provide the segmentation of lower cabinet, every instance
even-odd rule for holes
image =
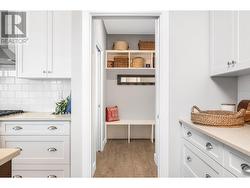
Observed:
[[[70,177],[70,172],[69,165],[25,165],[15,164],[13,165],[12,174],[13,178],[33,178],[31,177],[38,178],[57,178]]]
[[[20,155],[13,159],[12,164],[12,176],[16,178],[29,177],[46,177],[50,178],[65,177],[70,177],[70,123],[61,121],[56,122],[44,121],[36,121],[32,122],[0,122],[0,147],[7,148],[18,148],[21,150]]]
[[[182,126],[183,131],[182,132],[182,177],[202,177],[206,178],[215,177],[250,177],[250,157],[235,150],[225,145],[220,142],[201,133],[195,130],[184,124]]]

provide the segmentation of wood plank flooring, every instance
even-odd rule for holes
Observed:
[[[94,177],[157,177],[157,168],[154,161],[154,144],[149,141],[151,140],[131,140],[131,144],[128,144],[127,140],[108,140],[103,152],[97,152],[97,157],[96,161],[97,161],[96,171]]]

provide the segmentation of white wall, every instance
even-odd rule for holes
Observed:
[[[170,106],[170,164],[170,176],[180,176],[180,166],[183,159],[180,158],[181,154],[180,141],[180,127],[178,121],[180,117],[190,117],[190,110],[193,105],[197,105],[202,109],[214,108],[219,108],[221,103],[234,103],[237,99],[237,78],[219,78],[211,79],[209,76],[209,11],[172,11],[170,16]]]
[[[132,35],[127,34],[129,35],[123,34],[109,34],[107,38],[107,49],[112,49],[113,43],[113,42],[121,40],[124,40],[128,42],[129,44],[129,49],[132,50],[138,50],[138,44],[139,40],[150,40],[154,41],[154,35],[134,35],[130,34]]]
[[[53,80],[46,79],[40,80],[24,79],[20,79],[15,77],[0,77],[0,108],[3,109],[15,110],[20,109],[25,111],[46,112],[54,112],[56,104],[55,103],[62,99],[67,97],[71,91],[71,82],[68,78],[68,80],[53,79]]]
[[[88,125],[83,124],[84,120],[89,120],[85,117],[88,117],[88,110],[84,111],[84,107],[87,108],[86,101],[84,104],[84,94],[87,95],[88,93],[87,91],[84,93],[83,89],[86,84],[86,78],[83,76],[88,76],[85,74],[83,74],[84,69],[83,52],[83,45],[85,44],[83,41],[83,35],[86,37],[82,31],[84,25],[82,22],[82,11],[73,11],[72,16],[72,103],[71,126],[71,177],[89,177],[90,175],[89,169],[90,164],[85,164],[90,162],[90,154],[83,152],[88,149],[89,149],[88,144],[89,146],[90,140],[83,134],[88,132]]]
[[[92,157],[92,172],[94,172],[96,160],[96,154],[98,142],[98,135],[97,135],[99,127],[98,126],[96,108],[94,107],[97,107],[97,102],[95,97],[98,91],[96,89],[96,85],[95,83],[97,78],[96,67],[96,62],[95,58],[96,52],[96,45],[97,45],[104,51],[106,50],[106,32],[102,19],[97,18],[93,20],[93,29],[92,48],[92,89],[91,87],[92,95],[92,106],[95,108],[92,108],[92,144],[91,142],[92,148],[91,147]],[[103,56],[103,60],[101,63],[104,65],[105,58]],[[105,129],[104,118],[103,121],[103,130]],[[106,77],[105,73],[103,78],[105,81]]]
[[[120,119],[143,120],[151,120],[155,119],[155,85],[117,85],[117,74],[150,74],[146,71],[142,72],[127,73],[124,71],[113,71],[108,70],[107,76],[106,91],[106,106],[112,106],[117,105],[119,109],[119,113]],[[154,73],[152,70],[151,72],[152,76]]]
[[[250,75],[246,75],[238,77],[238,102],[241,102],[239,101],[245,99],[249,100],[250,98]]]

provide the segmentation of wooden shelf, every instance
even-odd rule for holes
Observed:
[[[154,59],[155,50],[106,50],[106,55],[105,68],[108,70],[155,70],[155,67],[153,67],[153,63]],[[108,60],[113,60],[115,56],[124,56],[128,57],[129,66],[127,67],[108,67],[107,64]],[[132,59],[136,57],[141,57],[145,59],[145,64],[150,64],[150,66],[149,68],[145,67],[140,68],[130,67]]]

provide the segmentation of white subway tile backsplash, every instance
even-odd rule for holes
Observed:
[[[70,80],[43,80],[21,79],[13,77],[2,77],[0,80],[0,109],[21,109],[27,111],[49,112],[53,112],[55,108],[55,103],[61,99],[66,97],[70,95],[71,89],[71,85]]]

